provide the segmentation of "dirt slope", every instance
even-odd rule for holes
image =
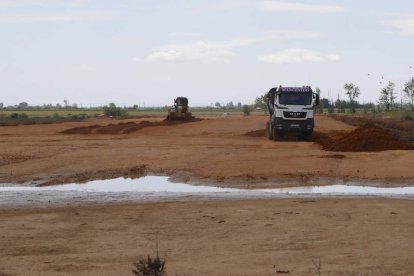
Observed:
[[[390,150],[414,150],[413,144],[401,140],[396,136],[379,127],[372,126],[368,127],[360,127],[348,133],[343,134],[338,137],[334,137],[320,133],[316,135],[316,141],[321,144],[323,149],[328,151],[347,152],[376,152]]]

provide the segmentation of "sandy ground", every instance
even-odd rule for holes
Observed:
[[[414,151],[390,151],[371,153],[339,153],[323,151],[317,143],[291,140],[275,142],[263,137],[251,137],[243,135],[249,131],[264,130],[267,118],[264,116],[250,116],[213,119],[172,126],[149,127],[129,134],[105,134],[69,135],[59,133],[73,127],[96,125],[105,125],[118,122],[114,120],[99,120],[77,123],[7,127],[0,127],[0,142],[3,146],[0,155],[0,182],[12,182],[39,179],[45,180],[52,177],[58,182],[68,176],[75,176],[69,179],[75,181],[77,174],[101,171],[120,171],[120,176],[131,168],[145,166],[147,174],[177,174],[184,171],[188,173],[185,180],[222,181],[227,185],[232,182],[270,182],[286,178],[292,178],[303,181],[324,177],[344,179],[358,178],[376,180],[411,181],[414,177]],[[316,132],[327,133],[340,130],[350,132],[354,127],[320,115],[316,120]]]
[[[414,217],[412,213],[414,201],[409,199],[360,198],[322,199],[303,199],[192,201],[76,206],[0,208],[0,276],[13,275],[131,275],[132,263],[149,254],[155,255],[155,237],[158,232],[160,256],[167,260],[168,275],[287,275],[318,275],[316,264],[320,259],[322,275],[414,275]],[[246,132],[264,129],[265,116],[251,116],[214,119],[173,126],[148,127],[129,134],[116,134],[63,135],[61,131],[74,127],[118,123],[112,120],[98,120],[79,123],[8,127],[0,127],[0,183],[33,180],[83,180],[98,177],[141,174],[144,167],[146,173],[169,174],[190,181],[218,181],[223,185],[232,186],[242,183],[261,183],[292,179],[295,185],[306,185],[311,179],[365,179],[391,186],[401,181],[410,184],[414,178],[414,151],[391,151],[372,153],[339,153],[323,151],[317,143],[291,140],[272,142],[263,137],[244,136]],[[328,134],[334,131],[351,131],[354,127],[320,115],[317,119],[317,131]]]
[[[378,199],[284,199],[282,200],[183,202],[105,206],[4,210],[0,214],[1,235],[0,240],[0,275],[131,275],[133,262],[150,254],[155,255],[156,233],[158,234],[160,256],[167,260],[167,275],[279,275],[276,271],[289,271],[291,275],[319,275],[312,261],[321,261],[321,275],[414,275],[414,218],[412,214],[414,200]]]

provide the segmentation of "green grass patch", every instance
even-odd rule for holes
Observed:
[[[87,116],[91,117],[96,116],[103,114],[103,109],[4,109],[0,111],[0,116],[4,117],[8,117],[15,113],[20,114],[26,114],[29,118],[38,117],[71,117],[75,115],[80,116],[86,117]]]
[[[385,113],[385,115],[395,119],[408,120],[414,120],[414,111],[397,111],[393,112],[389,112]]]

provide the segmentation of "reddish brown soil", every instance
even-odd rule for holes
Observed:
[[[346,158],[346,156],[342,154],[333,154],[329,155],[322,156],[319,158],[329,158],[338,159],[342,159]]]
[[[335,119],[346,123],[355,126],[375,126],[380,127],[387,130],[396,135],[402,139],[410,142],[414,142],[414,120],[404,120],[396,118],[386,117],[379,115],[372,115],[358,116],[343,114],[331,114],[329,116]]]
[[[88,206],[49,207],[44,208],[2,209],[0,213],[0,275],[31,275],[54,276],[79,275],[83,276],[132,275],[133,263],[148,255],[155,256],[157,235],[159,256],[166,260],[166,270],[169,275],[260,276],[275,275],[319,275],[313,263],[320,260],[322,271],[320,275],[370,275],[413,275],[414,267],[414,231],[413,200],[371,198],[315,199],[202,201]],[[285,274],[277,273],[277,270],[289,272]]]
[[[360,127],[336,139],[328,136],[318,135],[316,141],[321,144],[324,150],[342,152],[375,152],[387,150],[414,150],[414,146],[410,143],[402,140],[379,127],[373,126],[371,127]]]
[[[328,133],[316,133],[307,141],[314,141],[322,146],[323,150],[341,152],[375,152],[389,150],[413,150],[414,146],[410,142],[403,141],[391,133],[373,124],[366,123],[364,124],[361,123],[360,127],[351,132],[339,131],[335,131]],[[253,137],[266,137],[266,129],[258,129],[260,130],[250,131],[245,133],[244,136]],[[345,158],[345,155],[327,155],[322,158],[331,158],[340,159]]]
[[[51,181],[55,183],[83,181],[107,176],[101,172],[110,172],[109,177],[122,175],[136,167],[146,166],[145,172],[149,174],[163,174],[181,176],[187,181],[213,181],[220,182],[222,186],[234,186],[248,184],[254,185],[266,181],[277,187],[280,179],[295,179],[295,185],[303,185],[304,181],[321,177],[336,178],[352,178],[377,180],[390,179],[396,182],[388,182],[383,185],[395,185],[402,181],[411,181],[414,177],[414,151],[351,152],[344,154],[345,158],[331,155],[336,153],[323,150],[316,140],[321,144],[321,139],[339,139],[356,128],[325,116],[316,116],[315,140],[301,141],[294,138],[281,141],[271,141],[264,137],[267,116],[236,116],[185,123],[181,122],[167,123],[160,118],[117,120],[105,118],[95,118],[82,122],[71,122],[59,124],[0,127],[0,144],[3,145],[0,152],[0,183],[12,183],[28,181],[35,179],[40,182]],[[105,130],[113,128],[115,134],[90,134],[101,128]],[[145,125],[149,126],[129,134],[119,134],[136,130]],[[61,135],[63,131],[74,135]],[[248,131],[251,136],[245,136]]]
[[[105,126],[98,125],[94,125],[83,127],[77,127],[65,130],[60,133],[67,134],[128,134],[142,129],[147,127],[162,126],[176,125],[191,122],[199,121],[202,119],[192,119],[190,120],[182,120],[172,121],[166,120],[158,122],[141,121],[139,124],[134,122],[130,122],[114,124],[110,124]]]
[[[250,131],[245,133],[244,136],[253,137],[266,137],[266,129],[258,129],[260,130]]]
[[[372,198],[358,198],[203,201],[197,201],[187,197],[188,201],[162,203],[85,206],[48,206],[44,208],[0,209],[0,275],[131,275],[132,263],[155,253],[156,235],[158,239],[160,256],[166,259],[168,275],[278,275],[277,271],[285,271],[292,275],[318,275],[314,262],[320,261],[324,275],[411,275],[414,270],[413,200]],[[177,175],[181,171],[186,171],[185,180],[219,181],[228,186],[236,185],[233,179],[257,188],[262,180],[295,179],[294,185],[307,185],[307,179],[325,177],[345,179],[354,178],[375,180],[376,185],[390,187],[403,180],[411,183],[414,178],[414,151],[359,152],[338,154],[326,152],[316,143],[296,140],[272,141],[258,135],[263,134],[267,116],[234,116],[172,126],[166,125],[158,118],[147,119],[158,124],[127,135],[119,134],[150,123],[135,119],[134,124],[111,120],[94,118],[88,121],[45,125],[35,125],[0,128],[0,183],[9,183],[39,179],[49,179],[54,182],[71,182],[122,176],[134,177],[145,172]],[[316,116],[316,139],[340,139],[353,131],[354,127],[325,116]],[[114,135],[83,135],[95,132],[99,128],[114,130]],[[67,128],[80,135],[61,135]]]
[[[94,171],[87,171],[65,176],[64,177],[60,176],[53,176],[47,181],[43,183],[37,186],[46,186],[54,184],[77,183],[84,183],[92,179],[96,180],[105,179],[112,179],[120,177],[131,178],[138,178],[144,176],[146,172],[146,165],[137,166],[126,169],[110,169]]]

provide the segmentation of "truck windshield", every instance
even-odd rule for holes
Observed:
[[[288,93],[281,93],[279,96],[279,104],[284,105],[311,105],[312,103],[312,93],[307,92],[307,93],[290,92]]]

